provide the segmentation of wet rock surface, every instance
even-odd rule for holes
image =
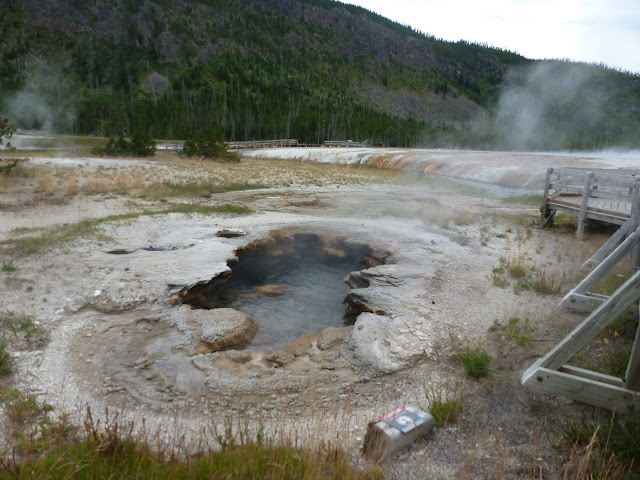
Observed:
[[[168,321],[178,327],[178,329],[186,332],[194,344],[197,344],[196,351],[200,353],[207,352],[215,352],[227,348],[244,346],[251,341],[258,329],[258,325],[248,315],[233,309],[227,308],[214,309],[210,310],[194,309],[188,306],[178,306],[171,312]]]

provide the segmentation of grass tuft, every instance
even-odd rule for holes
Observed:
[[[525,318],[523,322],[517,317],[510,317],[506,324],[502,324],[495,320],[493,324],[489,329],[490,332],[499,332],[505,338],[514,341],[518,346],[525,347],[529,346],[533,341],[533,337],[531,334],[533,330],[529,323],[529,319]]]
[[[8,345],[6,335],[3,335],[0,339],[0,376],[4,376],[9,375],[13,372],[13,359],[10,354],[8,350]]]
[[[523,262],[518,258],[510,260],[507,266],[507,270],[510,276],[517,279],[521,279],[527,276],[529,270]]]
[[[433,388],[429,390],[425,389],[425,395],[430,407],[428,410],[434,419],[436,425],[441,427],[449,423],[457,423],[461,420],[464,408],[463,394],[449,394],[441,388]]]
[[[465,367],[466,371],[468,377],[476,379],[487,377],[490,372],[491,358],[486,350],[481,348],[476,348],[474,349],[467,349],[460,357],[462,362]]]
[[[505,267],[502,262],[499,267],[494,267],[492,270],[492,279],[493,285],[497,286],[501,288],[506,288],[509,282],[505,276]]]

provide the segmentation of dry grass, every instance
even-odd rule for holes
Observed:
[[[83,189],[86,193],[91,194],[100,194],[108,192],[113,190],[112,186],[108,180],[104,178],[87,180],[83,185]]]
[[[145,172],[141,169],[135,169],[131,175],[131,185],[133,189],[140,190],[146,187],[146,181],[144,176]]]
[[[63,195],[66,197],[71,197],[75,196],[78,192],[78,182],[79,184],[78,175],[72,174],[66,177],[63,182]]]
[[[36,179],[36,191],[45,195],[49,196],[53,196],[55,193],[55,180],[51,173],[45,173],[43,172],[38,175]]]

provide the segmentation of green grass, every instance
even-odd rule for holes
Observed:
[[[10,311],[8,312],[0,312],[0,330],[5,331],[9,330],[15,335],[22,333],[26,339],[28,339],[34,336],[38,329],[38,328],[34,322],[32,317],[24,314],[18,314]]]
[[[591,290],[592,293],[595,293],[608,296],[612,295],[617,289],[629,279],[633,272],[631,268],[622,266],[623,267],[618,267],[603,277]]]
[[[535,206],[541,206],[543,201],[543,197],[538,195],[513,195],[515,196],[510,196],[504,199],[504,202],[524,205]]]
[[[624,378],[625,377],[631,354],[630,349],[623,347],[615,347],[605,358],[605,369],[604,373],[620,378]]]
[[[477,348],[472,349],[468,349],[461,354],[460,358],[466,370],[467,377],[477,379],[486,377],[490,374],[491,358],[485,349]]]
[[[249,190],[269,188],[268,186],[260,183],[238,182],[219,185],[215,185],[203,182],[199,183],[180,183],[164,182],[164,183],[152,185],[146,188],[141,196],[153,200],[160,200],[173,197],[200,197],[220,193]]]
[[[581,456],[586,463],[583,469],[584,478],[618,480],[640,480],[640,416],[620,416],[607,411],[597,410],[592,414],[583,410],[579,416],[569,417],[558,434],[562,445],[575,456]],[[569,463],[578,465],[578,461]],[[564,478],[575,478],[566,475]],[[568,471],[569,475],[576,473]]]
[[[533,328],[531,327],[527,318],[523,321],[517,317],[510,317],[506,324],[501,324],[496,320],[489,329],[490,332],[498,332],[507,339],[511,340],[519,346],[526,347],[530,345],[533,341],[533,336],[530,334],[533,332]]]
[[[630,342],[634,341],[639,325],[639,320],[638,309],[634,307],[622,314],[607,327],[607,329],[610,333],[610,335],[619,337]]]
[[[18,268],[10,264],[3,264],[1,268],[1,271],[4,272],[15,272],[17,269]]]
[[[191,453],[179,444],[166,446],[162,438],[143,440],[137,439],[132,435],[133,425],[120,421],[117,415],[108,416],[108,421],[95,421],[90,408],[79,422],[84,428],[74,427],[64,413],[57,419],[51,419],[51,406],[39,404],[33,396],[24,395],[19,390],[0,390],[0,398],[10,424],[9,433],[14,443],[15,456],[6,451],[0,463],[0,478],[49,479],[94,479],[103,478],[146,479],[307,479],[311,480],[340,479],[379,479],[383,476],[376,466],[365,470],[353,468],[349,454],[329,445],[322,445],[312,450],[305,450],[286,443],[279,444],[269,441],[261,430],[253,434],[244,431],[234,434],[231,426],[220,434],[215,433],[208,439],[214,443],[208,446],[206,437],[199,452]]]
[[[500,266],[492,268],[492,281],[493,285],[503,288],[506,288],[509,282],[505,276],[505,264],[501,261]]]
[[[555,275],[547,275],[543,269],[534,274],[531,280],[531,288],[537,293],[545,295],[552,295],[560,293],[562,286],[564,282],[564,278],[557,279]]]
[[[436,425],[441,427],[449,423],[457,423],[461,420],[464,409],[464,402],[463,395],[456,393],[452,394],[445,391],[441,388],[433,388],[429,390],[425,389],[425,396],[430,406],[428,410],[434,419]]]
[[[7,349],[8,343],[5,334],[0,339],[0,376],[4,376],[9,375],[13,372],[13,359]]]
[[[144,210],[140,212],[112,215],[97,219],[86,220],[73,224],[67,224],[50,229],[38,236],[21,237],[17,239],[7,240],[0,242],[0,246],[7,248],[10,252],[22,255],[29,255],[37,253],[57,245],[69,242],[89,236],[99,235],[98,228],[101,224],[137,218],[144,216],[164,215],[172,213],[209,215],[214,214],[232,214],[237,215],[248,214],[253,211],[247,207],[226,204],[218,206],[195,204],[183,204],[177,203],[160,210]],[[103,240],[109,240],[106,236]]]

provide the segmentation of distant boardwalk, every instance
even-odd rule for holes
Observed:
[[[358,142],[354,142],[350,140],[344,141],[325,141],[324,144],[300,144],[296,139],[279,139],[277,140],[240,141],[234,142],[226,142],[227,149],[232,150],[269,148],[304,147],[340,147],[344,148],[349,147],[359,147],[362,145]]]

